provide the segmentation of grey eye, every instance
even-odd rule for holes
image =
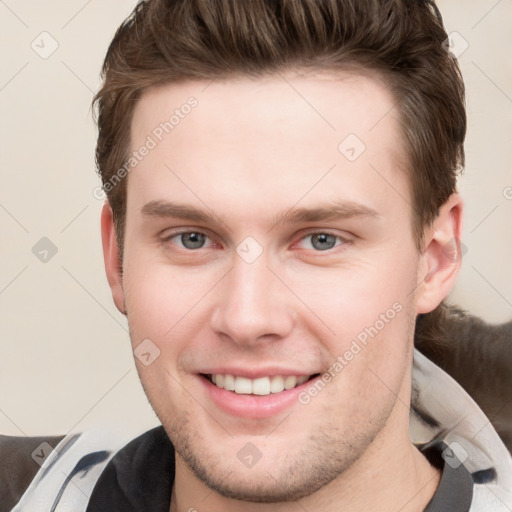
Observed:
[[[185,248],[190,249],[198,249],[203,247],[205,243],[206,237],[204,234],[195,232],[187,232],[180,235],[179,234],[181,243]]]
[[[332,248],[336,246],[337,237],[333,235],[325,233],[317,233],[319,234],[314,234],[310,236],[311,240],[311,244],[315,249],[320,250],[327,250]]]

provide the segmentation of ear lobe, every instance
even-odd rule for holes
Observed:
[[[417,314],[427,313],[435,309],[453,288],[461,266],[463,246],[461,242],[463,204],[462,199],[458,193],[453,193],[440,210],[439,214],[431,226],[425,229],[425,246],[420,262],[418,279],[420,283],[417,288],[416,296]]]
[[[122,265],[119,256],[119,249],[116,237],[115,227],[113,219],[113,214],[108,200],[104,203],[101,215],[101,230],[104,261],[107,278],[112,294],[114,302],[117,308],[122,314],[126,314],[125,300],[122,279]]]

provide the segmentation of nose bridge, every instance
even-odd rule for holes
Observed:
[[[269,336],[275,338],[285,337],[293,327],[293,313],[291,309],[290,298],[286,294],[283,286],[268,267],[268,260],[262,255],[254,261],[249,262],[237,254],[231,271],[222,282],[222,288],[218,296],[218,301],[212,317],[212,327],[218,334],[223,333],[239,344],[253,343]]]

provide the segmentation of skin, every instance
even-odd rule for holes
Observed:
[[[408,429],[414,320],[417,314],[433,310],[454,286],[461,259],[444,257],[443,245],[461,234],[462,201],[453,193],[432,225],[425,228],[425,251],[418,253],[412,231],[411,196],[394,97],[378,79],[348,74],[289,72],[256,79],[239,78],[165,85],[145,92],[136,108],[132,122],[132,151],[141,146],[155,127],[192,95],[199,103],[137,166],[128,176],[126,229],[122,273],[110,207],[106,202],[102,214],[102,232],[106,270],[116,306],[127,315],[133,349],[148,337],[161,353],[151,365],[136,364],[144,390],[177,451],[171,510],[248,511],[284,510],[422,511],[436,490],[440,475],[410,442]],[[210,398],[197,371],[206,368],[234,365],[249,369],[276,366],[312,374],[325,372],[364,328],[372,325],[396,302],[403,308],[307,405],[297,402],[269,418],[240,417],[222,410]],[[331,207],[338,202],[370,208],[377,214],[275,223],[283,211]],[[210,213],[210,221],[142,214],[143,206],[152,201],[169,201]],[[337,148],[350,132],[363,141],[367,149],[352,163]],[[253,263],[247,263],[235,250],[248,235],[254,238],[263,252]],[[256,446],[262,458],[251,468],[241,463],[236,453],[249,442]],[[207,234],[203,248],[187,249],[177,231],[182,230]],[[336,236],[334,247],[319,251],[311,235],[326,232]]]

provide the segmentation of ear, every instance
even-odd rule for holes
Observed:
[[[126,314],[126,310],[122,278],[122,265],[119,256],[119,248],[117,242],[112,210],[107,199],[103,206],[101,217],[101,230],[103,251],[105,267],[108,282],[110,286],[114,302],[117,308],[122,314]]]
[[[420,260],[419,273],[418,278],[420,283],[417,289],[416,296],[417,314],[430,312],[435,309],[453,288],[461,266],[463,245],[461,244],[463,203],[459,193],[453,193],[440,209],[439,214],[431,226],[425,229],[424,250]]]

